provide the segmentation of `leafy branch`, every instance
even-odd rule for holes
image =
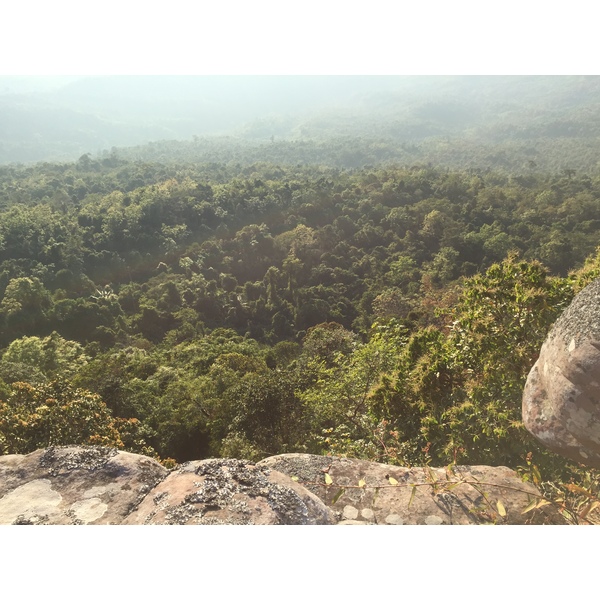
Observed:
[[[450,467],[446,467],[446,480],[439,479],[430,467],[424,467],[428,481],[417,483],[402,483],[390,476],[386,476],[388,484],[368,484],[364,479],[360,479],[357,484],[336,484],[329,473],[324,471],[324,481],[302,481],[294,475],[293,480],[303,485],[311,485],[327,488],[332,486],[339,488],[331,503],[335,504],[348,489],[374,490],[377,495],[381,489],[395,489],[410,488],[411,492],[408,507],[410,507],[419,488],[430,487],[432,496],[451,492],[460,485],[468,485],[480,494],[493,514],[497,515],[503,519],[507,517],[507,510],[499,498],[494,505],[487,492],[481,488],[486,486],[527,495],[531,502],[521,511],[522,515],[549,505],[554,506],[567,522],[574,524],[595,524],[590,518],[591,513],[600,507],[600,498],[592,492],[574,484],[564,484],[567,490],[588,500],[575,507],[574,503],[569,503],[564,495],[553,499],[546,497],[540,492],[532,492],[512,485],[481,481],[474,477],[468,479],[456,474]],[[454,480],[450,479],[451,475],[459,478]]]

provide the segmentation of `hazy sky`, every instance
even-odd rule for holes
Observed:
[[[535,0],[505,0],[501,1],[447,0],[300,0],[296,2],[265,0],[161,0],[105,0],[96,3],[77,0],[9,0],[3,7],[0,47],[0,74],[258,74],[598,74],[595,22],[589,13],[590,2],[570,0],[567,6]]]

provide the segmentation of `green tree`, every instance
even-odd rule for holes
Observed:
[[[27,334],[38,333],[47,327],[48,319],[48,314],[52,306],[52,302],[49,292],[37,277],[18,277],[10,280],[6,288],[3,299],[0,303],[0,316],[4,317],[4,340],[9,341]]]
[[[42,338],[35,336],[24,337],[13,341],[2,356],[0,363],[1,374],[5,381],[11,382],[18,381],[11,373],[11,368],[24,366],[38,372],[46,378],[62,377],[68,379],[74,376],[80,368],[87,364],[89,357],[85,353],[83,348],[79,343],[66,340],[54,331],[50,336]]]
[[[57,445],[100,445],[153,455],[153,450],[146,445],[139,435],[139,421],[133,420],[115,419],[99,396],[83,389],[75,388],[65,381],[55,380],[48,383],[33,385],[25,383],[15,383],[8,398],[0,403],[0,451],[4,454],[27,454],[37,449]]]
[[[369,340],[365,345],[354,341],[351,348],[346,345],[351,341],[339,336],[334,347],[329,344],[324,347],[326,351],[310,353],[307,363],[302,368],[309,373],[312,381],[300,395],[311,420],[310,446],[338,455],[352,456],[375,460],[389,459],[379,433],[381,419],[373,409],[373,392],[381,382],[382,377],[394,369],[399,350],[406,337],[405,329],[393,319],[386,324],[377,324],[372,328]]]
[[[351,353],[355,344],[357,343],[357,335],[346,329],[340,324],[333,322],[327,322],[312,327],[308,330],[303,342],[302,349],[302,355],[306,361],[322,361],[325,365],[330,366],[336,361],[338,354],[347,355]]]
[[[292,375],[286,372],[268,372],[262,373],[250,373],[224,393],[222,402],[230,407],[230,420],[228,426],[229,443],[221,448],[221,454],[232,451],[231,436],[238,439],[245,439],[254,456],[259,455],[263,457],[281,453],[306,451],[306,416],[304,407],[296,392],[296,384]]]
[[[573,288],[569,281],[551,277],[541,263],[523,261],[512,256],[501,263],[493,265],[485,273],[466,280],[459,301],[446,312],[451,325],[448,336],[436,328],[415,332],[401,353],[395,382],[388,382],[376,391],[378,413],[390,420],[401,434],[399,443],[409,461],[435,460],[442,463],[454,460],[471,464],[481,463],[514,466],[524,463],[526,453],[539,447],[524,429],[521,419],[521,399],[524,383],[550,327],[573,297]]]

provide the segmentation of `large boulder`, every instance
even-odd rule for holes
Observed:
[[[262,466],[236,459],[208,459],[200,461],[192,461],[175,470],[152,491],[134,512],[125,520],[124,524],[270,524],[307,525],[336,523],[333,514],[319,498],[287,476]]]
[[[0,524],[119,524],[129,515],[154,487],[167,476],[168,470],[151,458],[101,447],[52,447],[24,455],[12,455],[0,456]]]
[[[336,522],[332,512],[319,498],[284,474],[244,461],[229,459],[212,459],[187,463],[175,470],[169,471],[152,458],[107,448],[74,446],[39,450],[27,455],[0,456],[0,524],[309,524],[332,524]]]
[[[536,438],[553,451],[581,463],[600,468],[600,279],[596,279],[579,293],[554,325],[542,347],[537,361],[529,374],[524,390],[522,408],[524,425]]]
[[[270,467],[295,478],[334,509],[338,524],[416,525],[461,524],[565,524],[565,520],[553,506],[547,505],[539,509],[527,510],[540,493],[533,485],[523,482],[514,471],[506,467],[464,466],[451,469],[422,467],[406,468],[361,460],[303,454],[284,454],[262,460],[256,465]]]

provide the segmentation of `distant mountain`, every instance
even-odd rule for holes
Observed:
[[[396,147],[385,156],[397,156],[402,145],[451,143],[487,145],[540,140],[589,141],[600,135],[600,77],[560,76],[464,76],[414,77],[384,76],[130,76],[51,78],[0,77],[0,163],[73,160],[86,153],[97,154],[115,147],[136,146],[163,140],[191,140],[195,136],[228,136],[254,143],[273,141],[309,141],[319,144],[342,137],[381,140]]]

